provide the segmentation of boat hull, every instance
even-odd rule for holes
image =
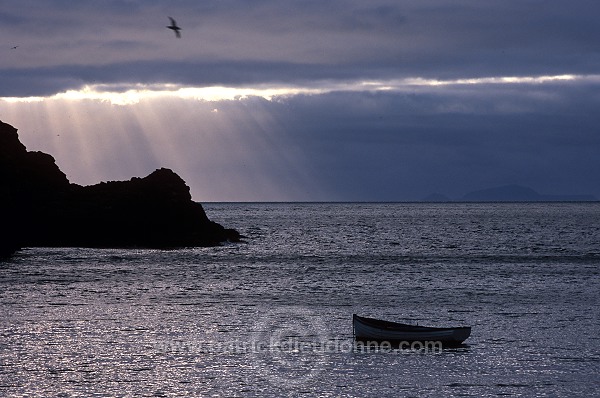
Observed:
[[[390,342],[391,344],[421,342],[440,342],[445,345],[459,345],[469,337],[471,332],[471,327],[440,328],[411,325],[385,321],[353,315],[353,323],[355,340],[365,342]]]

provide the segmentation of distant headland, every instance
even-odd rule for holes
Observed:
[[[24,247],[93,247],[108,248],[127,247],[164,248],[213,246],[225,241],[240,241],[240,234],[233,229],[228,229],[208,219],[202,206],[192,200],[189,187],[178,175],[169,169],[161,168],[142,178],[135,177],[128,181],[112,181],[84,187],[70,182],[50,154],[28,151],[18,138],[17,129],[0,121],[0,213],[2,221],[3,238],[0,244],[0,256],[7,256]]]
[[[435,193],[427,196],[421,201],[428,202],[554,202],[563,201],[567,202],[588,201],[595,201],[599,200],[592,195],[547,195],[541,194],[531,188],[518,185],[506,185],[497,187],[473,191],[466,194],[460,198],[456,199],[452,199],[440,193]]]

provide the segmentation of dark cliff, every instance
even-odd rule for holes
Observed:
[[[28,246],[99,247],[134,247],[169,248],[191,246],[212,246],[224,241],[239,241],[240,235],[233,229],[227,229],[208,219],[201,205],[192,201],[188,186],[177,174],[168,169],[160,169],[143,178],[133,178],[128,181],[103,182],[89,186],[80,186],[69,182],[66,176],[57,166],[53,157],[41,152],[28,152],[18,138],[17,129],[0,121],[0,211],[2,235],[0,246],[0,255],[9,255],[19,248]]]

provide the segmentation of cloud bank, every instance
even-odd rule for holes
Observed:
[[[592,0],[580,0],[568,3],[561,0],[456,1],[432,0],[399,2],[382,0],[284,1],[264,0],[251,2],[235,0],[179,1],[92,1],[24,0],[5,8],[0,15],[0,33],[6,43],[0,67],[0,97],[47,95],[92,84],[169,83],[200,87],[210,85],[232,86],[267,83],[308,84],[313,81],[382,80],[409,78],[453,79],[503,76],[547,76],[568,74],[581,75],[597,74],[600,61],[600,28],[595,16],[600,15],[600,3]],[[183,38],[177,41],[166,27],[168,15],[174,16],[183,28]],[[14,52],[8,49],[13,45],[20,45]]]

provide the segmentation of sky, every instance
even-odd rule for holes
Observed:
[[[105,0],[0,0],[0,120],[15,126],[27,149],[51,153],[71,182],[85,185],[144,176],[161,167],[171,168],[186,181],[195,200],[208,202],[231,201],[413,201],[437,192],[456,199],[471,191],[511,184],[525,185],[543,194],[590,194],[600,198],[600,2],[596,0],[297,0]],[[168,28],[172,16],[182,29],[180,39]]]

